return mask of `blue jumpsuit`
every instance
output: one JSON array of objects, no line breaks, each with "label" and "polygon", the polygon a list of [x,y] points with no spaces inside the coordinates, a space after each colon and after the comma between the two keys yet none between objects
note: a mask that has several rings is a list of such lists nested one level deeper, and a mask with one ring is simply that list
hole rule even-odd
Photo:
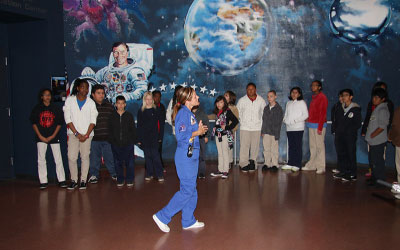
[{"label": "blue jumpsuit", "polygon": [[[200,145],[198,136],[191,140],[192,132],[198,131],[198,124],[193,113],[184,105],[178,112],[175,121],[175,128],[177,143],[177,147],[175,155],[175,163],[178,176],[180,180],[180,190],[177,192],[166,206],[156,214],[159,220],[165,224],[168,224],[173,216],[180,211],[182,211],[182,227],[188,227],[194,224],[196,220],[193,214],[197,204],[198,195],[197,194],[196,185],[198,169]],[[187,157],[188,147],[190,143],[193,145],[193,154],[191,158]]]}]

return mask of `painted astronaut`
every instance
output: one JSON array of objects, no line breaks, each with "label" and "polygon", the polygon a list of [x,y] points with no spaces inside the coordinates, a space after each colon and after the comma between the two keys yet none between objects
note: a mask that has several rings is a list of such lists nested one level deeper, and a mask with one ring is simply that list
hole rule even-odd
[{"label": "painted astronaut", "polygon": [[148,89],[148,78],[153,64],[152,49],[150,46],[143,44],[127,44],[122,42],[118,42],[113,44],[108,66],[101,69],[96,73],[89,67],[84,68],[80,77],[86,77],[93,78],[96,82],[105,86],[106,92],[106,98],[110,101],[114,103],[117,96],[121,95],[125,97],[126,101],[139,100]]}]

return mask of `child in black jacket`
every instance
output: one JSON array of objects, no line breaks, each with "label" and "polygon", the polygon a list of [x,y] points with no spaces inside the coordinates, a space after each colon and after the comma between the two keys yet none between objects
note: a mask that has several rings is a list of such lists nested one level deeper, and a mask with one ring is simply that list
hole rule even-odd
[{"label": "child in black jacket", "polygon": [[138,144],[142,146],[144,152],[146,165],[146,171],[145,180],[147,181],[151,180],[154,176],[154,171],[160,183],[164,181],[162,165],[160,155],[158,150],[159,144],[162,140],[160,131],[164,130],[163,126],[159,131],[158,126],[158,122],[160,119],[161,115],[154,104],[153,96],[151,92],[146,92],[143,97],[143,105],[138,111],[137,119],[138,133]]},{"label": "child in black jacket", "polygon": [[[132,187],[134,184],[134,146],[136,139],[136,131],[134,119],[132,114],[125,110],[126,104],[126,99],[122,96],[117,96],[116,101],[116,112],[114,112],[110,119],[110,141],[112,148],[115,164],[115,168],[117,176],[117,186],[121,188],[124,184],[126,178],[127,187]],[[124,173],[123,162],[125,162],[126,170],[126,177],[124,177]]]},{"label": "child in black jacket", "polygon": [[345,89],[340,92],[342,100],[342,108],[338,108],[336,111],[334,124],[335,130],[335,141],[338,159],[337,160],[339,172],[333,176],[344,181],[355,181],[357,178],[357,171],[356,148],[358,130],[361,126],[361,110],[360,106],[352,101],[353,97],[353,91],[350,89]]}]

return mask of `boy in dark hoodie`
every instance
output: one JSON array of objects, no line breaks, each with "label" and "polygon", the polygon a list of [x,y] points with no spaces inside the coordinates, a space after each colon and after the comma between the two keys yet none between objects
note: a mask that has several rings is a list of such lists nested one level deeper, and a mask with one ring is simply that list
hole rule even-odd
[{"label": "boy in dark hoodie", "polygon": [[[125,110],[126,104],[126,99],[122,96],[116,96],[116,112],[114,112],[110,119],[110,140],[114,157],[116,174],[117,174],[117,186],[122,187],[125,182],[125,178],[128,187],[132,187],[134,184],[134,146],[136,139],[136,129],[134,120],[133,115],[129,112]],[[124,161],[126,168],[126,179],[124,176],[124,170],[123,165]]]},{"label": "boy in dark hoodie", "polygon": [[357,180],[357,167],[356,152],[357,136],[358,130],[361,126],[361,107],[356,103],[352,102],[353,96],[353,91],[350,89],[344,89],[340,91],[342,103],[341,108],[335,109],[335,118],[333,126],[335,131],[335,143],[338,157],[337,161],[339,173],[334,174],[334,178],[340,179],[345,182]]},{"label": "boy in dark hoodie", "polygon": [[270,90],[267,95],[268,105],[263,109],[262,123],[261,134],[263,138],[264,156],[264,165],[262,168],[263,171],[267,170],[271,170],[275,171],[277,170],[279,155],[279,141],[281,128],[284,114],[282,109],[280,105],[276,101],[277,96],[275,90]]}]

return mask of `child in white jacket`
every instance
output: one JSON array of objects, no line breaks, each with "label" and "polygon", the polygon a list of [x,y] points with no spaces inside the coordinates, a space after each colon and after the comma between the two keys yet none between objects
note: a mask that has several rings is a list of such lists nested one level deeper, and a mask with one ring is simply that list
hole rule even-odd
[{"label": "child in white jacket", "polygon": [[286,107],[285,113],[283,121],[286,125],[287,134],[288,142],[288,149],[289,159],[287,164],[282,167],[283,170],[288,170],[297,171],[301,169],[302,157],[302,140],[304,132],[305,125],[305,121],[308,117],[308,111],[307,106],[304,100],[301,88],[297,87],[293,87],[290,91],[289,101],[287,102]]}]

